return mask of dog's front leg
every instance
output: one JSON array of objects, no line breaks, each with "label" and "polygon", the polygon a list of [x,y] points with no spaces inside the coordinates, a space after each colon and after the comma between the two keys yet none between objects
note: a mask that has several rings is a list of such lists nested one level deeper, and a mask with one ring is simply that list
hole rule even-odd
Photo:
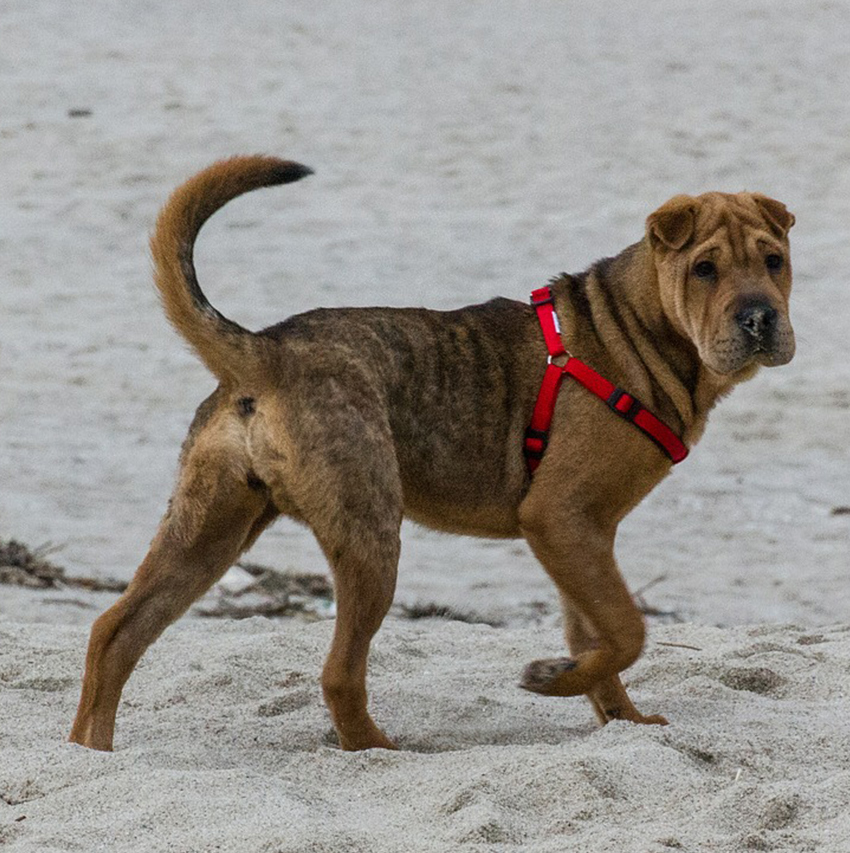
[{"label": "dog's front leg", "polygon": [[618,675],[636,660],[642,649],[645,633],[643,617],[633,601],[618,570],[613,552],[615,525],[601,522],[572,505],[558,509],[544,500],[535,500],[533,491],[522,507],[523,532],[532,549],[558,587],[564,607],[566,634],[572,657],[537,660],[528,665],[522,677],[521,687],[544,695],[561,696],[587,695],[602,723],[616,718],[648,723],[665,723],[664,717],[641,715],[630,701]]},{"label": "dog's front leg", "polygon": [[[662,715],[644,715],[639,712],[631,701],[618,675],[600,680],[597,685],[587,694],[598,720],[603,725],[612,720],[623,719],[637,723],[666,725],[667,721]],[[565,624],[565,631],[568,647],[573,658],[595,647],[596,641],[580,612],[576,610],[568,600],[562,601]]]}]

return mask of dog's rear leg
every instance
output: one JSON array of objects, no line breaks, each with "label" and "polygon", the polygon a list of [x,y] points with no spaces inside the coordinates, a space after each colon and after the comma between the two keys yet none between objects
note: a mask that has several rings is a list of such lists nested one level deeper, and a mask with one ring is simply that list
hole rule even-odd
[{"label": "dog's rear leg", "polygon": [[369,535],[335,550],[326,549],[333,568],[337,611],[333,642],[322,673],[323,694],[343,749],[395,748],[394,744],[375,724],[368,712],[366,687],[367,661],[370,644],[392,602],[394,592],[399,548],[398,532],[387,531],[384,536]]},{"label": "dog's rear leg", "polygon": [[279,471],[279,485],[274,472],[268,475],[274,497],[279,486],[283,494],[294,498],[304,519],[312,529],[333,571],[336,606],[336,621],[332,645],[322,673],[322,690],[343,750],[395,747],[391,740],[378,728],[367,711],[366,675],[370,643],[392,603],[396,582],[403,500],[395,452],[387,425],[361,418],[353,409],[338,405],[330,411],[344,410],[345,422],[337,426],[330,416],[321,424],[312,423],[314,448],[307,450],[290,469]]},{"label": "dog's rear leg", "polygon": [[225,572],[241,553],[277,515],[267,496],[231,471],[227,457],[193,452],[188,454],[175,495],[146,556],[124,595],[95,621],[91,633],[80,702],[69,740],[95,749],[108,750],[112,748],[116,712],[124,684],[148,646]]},{"label": "dog's rear leg", "polygon": [[333,498],[312,512],[309,521],[333,571],[337,613],[333,641],[322,674],[323,693],[343,750],[396,747],[377,726],[367,711],[366,675],[370,643],[391,605],[394,596],[400,547],[400,528],[402,512],[401,490],[391,447],[382,448],[374,457],[368,454],[365,439],[358,448],[364,454],[357,462],[357,474],[337,456],[335,464],[320,474],[324,482],[334,484]]}]

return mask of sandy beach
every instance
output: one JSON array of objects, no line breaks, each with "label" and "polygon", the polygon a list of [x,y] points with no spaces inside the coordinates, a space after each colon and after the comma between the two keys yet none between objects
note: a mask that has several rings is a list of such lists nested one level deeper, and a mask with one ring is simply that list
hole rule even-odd
[{"label": "sandy beach", "polygon": [[[114,754],[99,754],[65,743],[77,700],[89,625],[116,594],[64,586],[37,590],[0,584],[0,847],[13,853],[383,851],[798,851],[850,851],[850,617],[850,369],[844,325],[850,309],[850,8],[836,2],[703,0],[699,3],[426,2],[204,3],[99,0],[70,8],[54,0],[0,7],[0,539],[25,542],[77,578],[130,580],[165,509],[187,423],[215,383],[166,323],[152,286],[147,241],[157,210],[177,183],[219,157],[259,151],[299,160],[316,169],[310,180],[237,200],[208,224],[197,246],[198,277],[217,308],[252,329],[317,305],[420,305],[445,310],[500,295],[520,299],[561,270],[575,272],[641,238],[646,215],[677,192],[755,190],[782,200],[798,219],[791,235],[797,356],[787,367],[764,371],[720,404],[694,453],[621,525],[617,553],[624,575],[649,612],[646,654],[626,675],[639,708],[669,717],[668,727],[596,726],[586,700],[543,700],[515,687],[525,662],[563,652],[556,594],[524,543],[445,536],[405,524],[396,608],[376,639],[369,682],[375,716],[403,750],[349,756],[335,747],[317,680],[332,628],[332,609],[317,617],[210,619],[194,609],[150,650],[125,689]],[[309,530],[280,521],[246,558],[284,572],[328,572]],[[440,608],[464,618],[410,619],[403,607]]]}]

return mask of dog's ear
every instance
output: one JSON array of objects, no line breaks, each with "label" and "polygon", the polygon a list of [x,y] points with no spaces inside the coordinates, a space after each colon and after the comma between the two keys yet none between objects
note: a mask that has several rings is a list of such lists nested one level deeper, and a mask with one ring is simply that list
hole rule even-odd
[{"label": "dog's ear", "polygon": [[696,215],[698,200],[692,196],[684,195],[678,195],[668,201],[648,217],[646,223],[647,236],[652,247],[656,248],[662,246],[675,250],[680,250],[690,241],[695,231]]},{"label": "dog's ear", "polygon": [[754,192],[752,196],[766,221],[777,236],[783,239],[787,234],[788,230],[795,224],[795,216],[790,213],[782,202]]}]

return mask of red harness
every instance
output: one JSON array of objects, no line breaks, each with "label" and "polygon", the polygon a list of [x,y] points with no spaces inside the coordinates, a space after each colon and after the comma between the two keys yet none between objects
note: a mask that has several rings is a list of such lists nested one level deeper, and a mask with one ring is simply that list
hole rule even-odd
[{"label": "red harness", "polygon": [[[547,286],[531,292],[531,302],[537,313],[549,354],[548,362],[540,390],[524,440],[524,452],[530,473],[534,473],[547,447],[549,431],[561,382],[565,375],[571,376],[587,389],[607,403],[610,409],[642,431],[676,464],[688,456],[688,449],[674,432],[641,404],[636,398],[614,385],[565,349],[560,336],[560,329],[551,288]],[[566,356],[566,362],[560,365],[554,363],[554,358]]]}]

